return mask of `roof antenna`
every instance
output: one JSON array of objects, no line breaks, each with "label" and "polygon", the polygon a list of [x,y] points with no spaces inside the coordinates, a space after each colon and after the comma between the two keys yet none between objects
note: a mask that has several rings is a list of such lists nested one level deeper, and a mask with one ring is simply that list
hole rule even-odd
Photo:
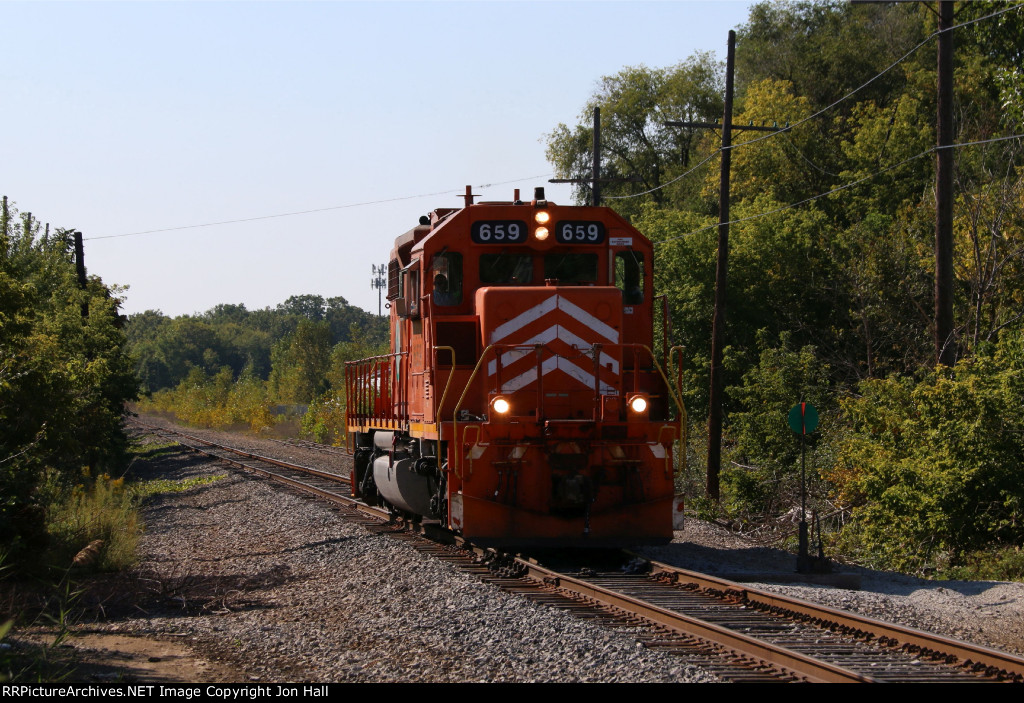
[{"label": "roof antenna", "polygon": [[472,185],[466,185],[465,189],[465,193],[463,197],[465,198],[465,206],[467,208],[473,204],[473,198],[479,196],[472,194]]}]

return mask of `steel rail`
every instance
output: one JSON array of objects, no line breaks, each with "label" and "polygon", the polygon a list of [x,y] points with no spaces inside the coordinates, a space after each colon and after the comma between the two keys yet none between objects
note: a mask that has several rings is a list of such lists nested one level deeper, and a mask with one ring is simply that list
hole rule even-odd
[{"label": "steel rail", "polygon": [[959,663],[965,667],[1006,678],[1024,679],[1024,658],[982,646],[908,627],[894,624],[802,600],[749,587],[745,585],[657,562],[651,561],[651,575],[666,574],[678,585],[692,584],[702,590],[726,593],[752,607],[765,611],[794,613],[826,627],[832,623],[853,636],[872,639],[880,644],[916,651],[929,655],[942,655],[950,665]]},{"label": "steel rail", "polygon": [[877,682],[876,679],[743,634],[717,625],[699,620],[649,603],[551,570],[526,560],[517,561],[526,570],[529,577],[603,604],[636,614],[653,622],[686,634],[691,634],[716,644],[740,655],[768,663],[805,681],[834,683]]},{"label": "steel rail", "polygon": [[[290,486],[322,497],[374,518],[388,520],[391,516],[387,511],[362,503],[348,495],[321,488],[299,480],[218,454],[206,451],[199,447],[183,444],[191,449],[206,456],[222,461]],[[241,450],[204,439],[175,430],[150,425],[135,420],[136,423],[149,429],[168,433],[207,446],[235,454],[254,461],[259,461],[290,470],[318,477],[328,481],[345,485],[346,476],[287,462]]]}]

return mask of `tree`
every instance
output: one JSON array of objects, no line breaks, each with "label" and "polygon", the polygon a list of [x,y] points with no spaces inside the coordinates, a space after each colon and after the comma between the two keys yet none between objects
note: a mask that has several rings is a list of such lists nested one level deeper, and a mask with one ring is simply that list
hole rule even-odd
[{"label": "tree", "polygon": [[326,378],[330,363],[330,329],[326,322],[313,322],[304,319],[300,321],[295,333],[274,345],[272,356],[272,369],[270,379],[270,386],[273,394],[285,402],[308,403],[327,388]]},{"label": "tree", "polygon": [[326,308],[326,303],[323,297],[319,295],[304,294],[290,297],[276,307],[277,312],[304,318],[308,320],[316,322],[324,319]]},{"label": "tree", "polygon": [[[701,133],[664,126],[666,121],[696,121],[720,119],[723,110],[722,93],[722,66],[709,54],[698,54],[686,61],[668,69],[651,69],[643,66],[625,68],[616,75],[603,77],[595,94],[586,104],[577,126],[560,125],[547,136],[547,155],[560,178],[587,178],[591,174],[593,131],[591,120],[594,107],[601,107],[602,178],[623,180],[602,184],[602,192],[610,198],[651,190],[648,198],[659,205],[682,201],[696,194],[689,182],[669,188],[662,187],[695,164],[701,155],[710,151]],[[616,200],[615,207],[628,216],[638,213],[642,198],[628,201]],[[588,202],[590,197],[586,185],[576,187],[577,203]]]},{"label": "tree", "polygon": [[4,198],[0,228],[0,429],[0,542],[18,554],[38,549],[43,535],[43,502],[37,489],[45,473],[50,472],[58,482],[80,480],[82,467],[93,469],[93,476],[119,458],[127,442],[121,427],[126,401],[136,398],[137,384],[118,312],[121,300],[117,289],[106,286],[95,275],[82,287],[78,282],[69,230],[57,230],[51,237],[28,212],[17,218],[13,205]]}]

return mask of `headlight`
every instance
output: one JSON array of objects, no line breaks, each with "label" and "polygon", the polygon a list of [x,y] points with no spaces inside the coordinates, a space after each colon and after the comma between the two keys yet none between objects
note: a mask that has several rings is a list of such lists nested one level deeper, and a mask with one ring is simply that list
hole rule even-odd
[{"label": "headlight", "polygon": [[511,407],[509,401],[505,398],[501,396],[496,396],[491,403],[491,407],[494,411],[496,413],[500,415],[505,415],[509,413]]},{"label": "headlight", "polygon": [[628,405],[631,411],[637,414],[642,414],[648,410],[648,401],[646,397],[642,395],[636,395],[629,399]]},{"label": "headlight", "polygon": [[536,223],[541,224],[546,224],[550,219],[550,214],[546,211],[542,210],[535,213],[535,219]]},{"label": "headlight", "polygon": [[549,234],[549,230],[545,227],[538,227],[535,231],[535,236],[537,240],[542,241],[546,240]]}]

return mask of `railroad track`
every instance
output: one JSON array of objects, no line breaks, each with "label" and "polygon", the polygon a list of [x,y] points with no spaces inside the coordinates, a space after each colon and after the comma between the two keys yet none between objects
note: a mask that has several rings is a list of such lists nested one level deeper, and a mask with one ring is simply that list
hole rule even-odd
[{"label": "railroad track", "polygon": [[291,446],[318,451],[328,454],[347,457],[350,456],[346,449],[309,440],[299,439],[284,439],[268,438],[270,441],[287,446]]},{"label": "railroad track", "polygon": [[[555,566],[545,566],[534,559],[497,554],[493,551],[476,549],[433,525],[405,525],[384,511],[351,500],[347,473],[324,471],[229,447],[177,431],[140,424],[145,430],[166,436],[198,452],[332,502],[344,516],[377,533],[385,533],[500,588],[552,607],[566,609],[581,617],[596,619],[611,627],[641,627],[643,645],[679,655],[729,681],[752,682],[781,681],[834,682],[1024,682],[1024,659],[1013,655],[768,592],[659,563],[634,561],[632,573],[562,560]],[[621,564],[631,560],[623,554]]]}]

